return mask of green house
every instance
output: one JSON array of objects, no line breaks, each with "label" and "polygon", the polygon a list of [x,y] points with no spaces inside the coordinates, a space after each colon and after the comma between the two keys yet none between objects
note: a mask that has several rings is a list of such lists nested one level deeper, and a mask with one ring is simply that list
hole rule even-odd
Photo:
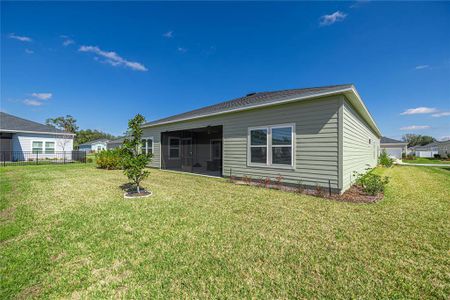
[{"label": "green house", "polygon": [[253,179],[268,178],[280,181],[287,185],[298,185],[331,187],[334,192],[342,193],[351,186],[355,172],[363,172],[376,166],[380,148],[381,133],[354,86],[350,84],[331,86],[252,93],[238,98],[144,124],[144,151],[153,154],[152,167],[169,170],[195,173],[204,175],[241,178],[245,176]]}]

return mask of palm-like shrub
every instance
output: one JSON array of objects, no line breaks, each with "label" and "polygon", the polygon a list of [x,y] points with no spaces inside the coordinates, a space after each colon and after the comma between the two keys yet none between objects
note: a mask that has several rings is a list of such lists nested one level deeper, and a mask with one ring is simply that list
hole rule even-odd
[{"label": "palm-like shrub", "polygon": [[383,150],[380,155],[379,160],[379,164],[384,167],[388,167],[388,168],[392,166],[394,162],[394,160],[388,156],[388,155],[385,150]]}]

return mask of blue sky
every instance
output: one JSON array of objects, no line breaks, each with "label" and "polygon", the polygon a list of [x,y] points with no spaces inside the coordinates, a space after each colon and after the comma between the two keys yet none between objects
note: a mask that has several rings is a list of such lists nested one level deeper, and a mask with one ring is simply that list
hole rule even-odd
[{"label": "blue sky", "polygon": [[127,120],[137,113],[143,114],[148,121],[241,96],[251,92],[350,83],[354,83],[384,135],[398,139],[405,133],[429,134],[439,138],[450,135],[450,3],[382,2],[365,2],[277,3],[263,2],[231,3],[203,2],[191,3],[111,2],[81,3],[59,2],[31,3],[1,2],[1,110],[43,123],[46,118],[69,114],[76,118],[80,127],[97,129],[118,135],[126,129]]}]

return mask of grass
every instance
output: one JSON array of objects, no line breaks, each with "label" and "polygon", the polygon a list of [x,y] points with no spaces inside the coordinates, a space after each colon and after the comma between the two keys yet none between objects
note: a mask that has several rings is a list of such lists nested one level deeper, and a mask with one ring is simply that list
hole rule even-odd
[{"label": "grass", "polygon": [[403,160],[404,163],[417,164],[449,164],[450,166],[450,160],[442,160],[440,159],[426,158],[417,157],[413,160]]},{"label": "grass", "polygon": [[143,185],[155,192],[153,197],[136,200],[124,200],[119,186],[127,181],[121,172],[95,169],[92,164],[13,167],[1,168],[0,299],[35,297],[40,298],[304,298],[385,298],[447,299],[450,292],[450,237],[450,171],[438,168],[402,167],[375,170],[391,178],[385,199],[375,204],[355,204],[338,202],[290,193],[253,187],[232,185],[225,180],[153,170]]}]

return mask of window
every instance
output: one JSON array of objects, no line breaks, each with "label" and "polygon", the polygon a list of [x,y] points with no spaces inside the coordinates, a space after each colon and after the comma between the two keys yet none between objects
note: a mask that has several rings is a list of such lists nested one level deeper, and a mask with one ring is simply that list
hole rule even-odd
[{"label": "window", "polygon": [[142,153],[149,154],[153,154],[153,138],[145,138],[143,139],[142,140],[141,147]]},{"label": "window", "polygon": [[39,154],[43,153],[43,142],[41,141],[33,141],[32,144],[32,153],[35,154]]},{"label": "window", "polygon": [[180,138],[169,137],[169,148],[168,146],[169,152],[169,159],[179,159],[180,155]]},{"label": "window", "polygon": [[211,153],[211,159],[214,160],[221,159],[222,157],[222,141],[220,140],[212,140],[210,141]]},{"label": "window", "polygon": [[45,154],[54,154],[55,152],[55,143],[53,142],[45,142]]},{"label": "window", "polygon": [[272,138],[272,164],[292,165],[292,127],[281,127],[279,128],[272,128],[271,132]]},{"label": "window", "polygon": [[286,125],[278,125],[263,127],[249,129],[249,138],[248,161],[248,165],[283,167],[293,167],[294,158],[293,160],[294,151],[293,147],[294,127],[293,123]]}]

